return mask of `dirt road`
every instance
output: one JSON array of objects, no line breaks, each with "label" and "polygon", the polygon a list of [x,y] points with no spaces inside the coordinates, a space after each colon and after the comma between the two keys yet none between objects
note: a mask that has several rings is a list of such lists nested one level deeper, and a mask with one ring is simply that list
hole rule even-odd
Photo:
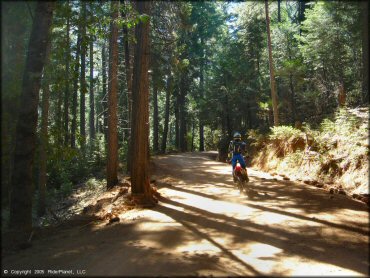
[{"label": "dirt road", "polygon": [[225,276],[250,276],[271,275],[284,276],[315,275],[326,276],[331,275],[368,276],[369,264],[368,242],[369,224],[368,210],[366,205],[340,195],[333,196],[322,190],[290,181],[276,180],[270,175],[249,169],[250,187],[256,194],[252,197],[241,195],[232,182],[230,166],[213,160],[204,154],[187,153],[183,154],[160,156],[154,158],[154,169],[153,174],[162,197],[159,203],[154,209],[146,210],[136,209],[120,215],[121,221],[109,226],[101,224],[61,230],[53,236],[36,240],[31,248],[27,249],[16,255],[10,255],[3,258],[2,269],[13,270],[71,270],[76,276],[78,270],[81,275],[158,276],[189,276],[202,275]]}]

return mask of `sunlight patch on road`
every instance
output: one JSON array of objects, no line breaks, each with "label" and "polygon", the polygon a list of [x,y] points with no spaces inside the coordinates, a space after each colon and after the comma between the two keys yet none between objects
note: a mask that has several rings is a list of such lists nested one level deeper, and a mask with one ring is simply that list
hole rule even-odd
[{"label": "sunlight patch on road", "polygon": [[251,264],[257,270],[262,273],[270,273],[274,270],[276,263],[276,256],[284,250],[267,244],[257,243],[251,243],[246,246],[244,250],[232,250],[233,254],[246,263]]},{"label": "sunlight patch on road", "polygon": [[191,241],[186,241],[186,245],[185,242],[179,246],[173,251],[177,252],[220,252],[221,250],[217,247],[211,244],[206,240],[195,240]]},{"label": "sunlight patch on road", "polygon": [[231,202],[234,200],[230,200],[230,202],[225,201],[215,200],[197,195],[184,192],[177,191],[176,189],[172,190],[173,189],[168,189],[165,191],[167,196],[168,195],[171,200],[176,200],[176,197],[179,196],[184,197],[181,199],[181,203],[195,208],[207,211],[214,213],[224,214],[230,216],[237,217],[241,212],[245,218],[246,215],[251,215],[256,212],[261,210],[244,205]]},{"label": "sunlight patch on road", "polygon": [[326,275],[335,276],[340,276],[349,275],[362,276],[361,273],[330,264],[319,262],[298,256],[288,256],[284,254],[283,250],[267,244],[257,243],[252,243],[247,245],[244,250],[233,250],[233,254],[246,263],[252,265],[258,271],[266,275],[289,276],[309,275],[328,276]]},{"label": "sunlight patch on road", "polygon": [[304,275],[307,276],[335,276],[333,277],[342,276],[364,276],[361,273],[334,265],[315,261],[304,258],[297,256],[293,256],[291,257],[287,257],[281,258],[275,265],[275,269],[283,270],[285,275],[294,276]]}]

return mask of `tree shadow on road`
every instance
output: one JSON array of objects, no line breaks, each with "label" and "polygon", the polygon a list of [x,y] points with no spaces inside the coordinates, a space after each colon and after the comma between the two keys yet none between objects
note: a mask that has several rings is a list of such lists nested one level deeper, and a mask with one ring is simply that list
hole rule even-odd
[{"label": "tree shadow on road", "polygon": [[[202,232],[202,230],[213,230],[226,235],[231,235],[235,244],[247,246],[251,242],[258,242],[279,248],[283,251],[271,260],[279,261],[292,256],[298,256],[323,263],[334,265],[359,272],[363,274],[368,274],[368,253],[363,243],[343,240],[337,242],[324,237],[320,237],[315,228],[309,225],[303,228],[287,230],[280,227],[275,227],[271,225],[261,225],[249,220],[242,220],[231,217],[225,215],[204,210],[165,198],[161,198],[161,202],[172,206],[160,205],[155,208],[156,211],[166,214],[192,231],[218,247],[223,251],[225,256],[232,258],[236,261],[241,261],[228,251],[228,248],[223,246],[213,239],[210,232]],[[272,275],[285,275],[280,272],[278,273],[268,273]],[[254,272],[251,266],[244,266],[250,271]],[[336,256],[328,256],[327,252],[336,254]],[[184,210],[172,209],[173,205]]]}]

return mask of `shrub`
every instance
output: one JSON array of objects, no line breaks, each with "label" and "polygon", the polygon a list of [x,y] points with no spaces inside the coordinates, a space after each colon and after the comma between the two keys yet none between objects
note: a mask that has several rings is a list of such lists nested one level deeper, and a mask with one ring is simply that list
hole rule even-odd
[{"label": "shrub", "polygon": [[272,133],[269,135],[269,139],[271,140],[282,141],[288,141],[290,138],[295,137],[301,137],[302,133],[300,130],[290,126],[277,126],[270,128]]}]

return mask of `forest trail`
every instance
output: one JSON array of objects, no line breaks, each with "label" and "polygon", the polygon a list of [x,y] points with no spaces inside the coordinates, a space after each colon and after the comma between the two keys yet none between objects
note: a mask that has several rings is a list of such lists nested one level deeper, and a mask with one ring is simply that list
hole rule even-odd
[{"label": "forest trail", "polygon": [[100,223],[92,225],[62,229],[52,236],[35,240],[33,247],[3,258],[2,269],[16,269],[71,270],[76,274],[78,270],[86,270],[86,275],[155,276],[194,276],[198,275],[231,276],[241,275],[246,276],[272,275],[281,276],[314,275],[325,276],[329,275],[368,276],[369,262],[368,242],[369,226],[368,209],[366,205],[341,195],[329,195],[326,191],[302,184],[273,177],[266,173],[248,169],[250,180],[249,185],[256,193],[253,198],[240,194],[232,182],[230,165],[214,161],[209,156],[213,153],[187,153],[159,156],[153,159],[152,178],[156,179],[157,188],[161,195],[159,203],[155,208],[146,210],[138,209],[131,210],[120,215],[121,221],[108,226]]}]

